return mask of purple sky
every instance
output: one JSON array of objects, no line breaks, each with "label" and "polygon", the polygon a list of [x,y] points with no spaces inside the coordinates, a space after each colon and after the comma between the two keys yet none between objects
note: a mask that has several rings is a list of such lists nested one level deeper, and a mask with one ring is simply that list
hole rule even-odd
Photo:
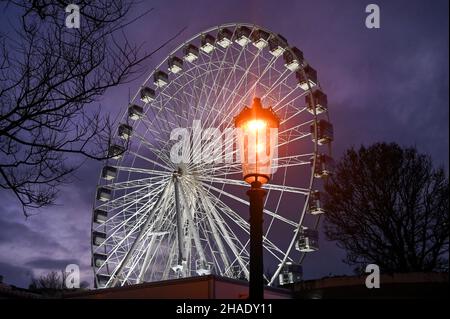
[{"label": "purple sky", "polygon": [[[443,165],[448,173],[449,162],[448,135],[449,86],[448,67],[448,0],[418,1],[334,1],[302,1],[298,0],[286,1],[144,1],[141,7],[155,7],[155,11],[128,29],[127,34],[131,42],[144,43],[144,49],[150,51],[182,28],[188,27],[183,34],[149,61],[148,70],[155,66],[163,57],[183,40],[212,26],[229,22],[247,22],[261,25],[287,38],[290,44],[297,46],[303,51],[307,60],[318,70],[321,83],[329,98],[331,118],[335,129],[334,155],[338,158],[347,147],[379,141],[395,142],[407,146],[415,145],[422,152],[430,154],[437,165]],[[77,180],[61,189],[57,204],[26,220],[12,195],[7,192],[0,192],[0,272],[8,283],[23,286],[28,285],[31,275],[62,268],[69,263],[78,263],[82,269],[82,280],[91,282],[90,255],[90,223],[94,192],[101,164],[88,161],[77,174]],[[341,262],[344,253],[322,237],[320,251],[307,258],[304,266],[305,278],[311,278],[348,273],[350,269]],[[128,104],[128,91],[134,93],[143,80],[144,76],[134,82],[109,91],[101,102],[105,112],[117,112]],[[365,5],[376,2],[381,7],[381,29],[366,29],[365,24]],[[6,23],[14,23],[11,16],[2,11],[0,15],[0,27],[4,28]]]}]

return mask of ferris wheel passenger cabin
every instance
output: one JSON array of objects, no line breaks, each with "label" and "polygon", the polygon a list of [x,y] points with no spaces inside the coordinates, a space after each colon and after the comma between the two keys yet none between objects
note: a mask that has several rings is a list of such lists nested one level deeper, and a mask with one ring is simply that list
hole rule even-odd
[{"label": "ferris wheel passenger cabin", "polygon": [[317,230],[302,226],[299,231],[297,240],[296,245],[296,249],[301,252],[313,252],[318,250],[319,249],[318,242],[318,232]]}]

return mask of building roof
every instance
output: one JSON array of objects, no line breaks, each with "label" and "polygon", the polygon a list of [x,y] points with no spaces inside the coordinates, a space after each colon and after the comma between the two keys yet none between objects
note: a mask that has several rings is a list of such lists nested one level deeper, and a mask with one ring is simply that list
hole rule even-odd
[{"label": "building roof", "polygon": [[[128,298],[151,299],[246,299],[248,296],[248,283],[249,282],[211,275],[202,276],[155,282],[145,283],[127,286],[101,289],[92,290],[85,292],[68,293],[63,297],[68,298],[108,299],[111,298]],[[286,289],[267,287],[265,289],[265,297],[272,299],[291,299],[291,291]]]},{"label": "building roof", "polygon": [[290,285],[294,292],[294,298],[307,299],[330,299],[345,298],[352,299],[357,298],[368,299],[381,298],[386,299],[409,298],[440,298],[448,296],[449,273],[426,272],[428,273],[407,273],[381,274],[379,280],[380,284],[380,288],[375,288],[369,289],[366,285],[366,279],[369,274],[360,276],[347,276],[331,277],[314,280],[309,280]]}]

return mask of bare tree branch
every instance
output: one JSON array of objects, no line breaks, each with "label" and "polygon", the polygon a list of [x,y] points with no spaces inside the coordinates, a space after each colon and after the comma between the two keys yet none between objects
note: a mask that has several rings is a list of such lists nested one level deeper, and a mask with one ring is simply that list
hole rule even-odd
[{"label": "bare tree branch", "polygon": [[140,76],[143,70],[142,64],[180,34],[182,30],[150,53],[143,52],[141,44],[136,45],[129,42],[124,29],[153,10],[149,9],[134,17],[131,12],[136,0],[114,0],[78,1],[81,15],[81,27],[72,29],[65,27],[65,8],[71,1],[56,0],[7,1],[4,10],[21,11],[15,35],[0,35],[0,187],[14,192],[23,209],[25,215],[29,215],[29,209],[38,208],[52,204],[58,191],[58,186],[67,181],[77,167],[77,160],[86,158],[101,160],[109,157],[108,151],[113,142],[114,124],[110,117],[104,114],[99,106],[95,107],[108,89],[128,82]]}]

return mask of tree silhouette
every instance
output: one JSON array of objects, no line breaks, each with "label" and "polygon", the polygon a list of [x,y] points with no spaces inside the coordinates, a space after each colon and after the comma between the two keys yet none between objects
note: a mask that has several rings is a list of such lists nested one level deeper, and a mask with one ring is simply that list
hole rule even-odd
[{"label": "tree silhouette", "polygon": [[43,274],[37,278],[33,278],[30,283],[28,287],[30,291],[35,292],[47,297],[60,297],[64,292],[71,291],[79,289],[83,290],[88,287],[88,283],[84,282],[80,283],[80,288],[73,288],[71,289],[67,288],[65,282],[67,277],[67,273],[63,270],[59,271],[51,271],[47,274]]},{"label": "tree silhouette", "polygon": [[81,27],[69,29],[65,25],[65,7],[73,1],[53,0],[11,0],[3,2],[4,15],[18,16],[13,34],[0,33],[0,187],[14,192],[26,216],[32,208],[39,208],[53,203],[59,187],[88,158],[99,160],[108,158],[108,148],[112,144],[113,122],[96,104],[109,88],[125,83],[143,72],[142,63],[176,37],[180,32],[151,52],[143,52],[141,45],[130,44],[124,32],[127,26],[152,10],[150,9],[134,17],[131,12],[136,3],[132,0],[117,0],[77,1],[81,15]]},{"label": "tree silhouette", "polygon": [[56,271],[51,271],[50,273],[44,274],[37,278],[33,278],[29,286],[29,289],[34,291],[43,290],[62,290],[65,288],[64,284],[66,276],[64,271],[61,271],[61,274]]},{"label": "tree silhouette", "polygon": [[442,169],[434,169],[430,157],[419,153],[413,148],[402,148],[396,144],[377,143],[367,148],[362,146],[359,150],[349,149],[338,164],[334,175],[326,187],[325,206],[327,213],[325,219],[325,232],[329,240],[337,241],[338,246],[345,249],[347,253],[346,262],[360,271],[369,263],[374,263],[380,266],[381,272],[403,272],[448,270],[449,226],[449,195],[448,179]]}]

